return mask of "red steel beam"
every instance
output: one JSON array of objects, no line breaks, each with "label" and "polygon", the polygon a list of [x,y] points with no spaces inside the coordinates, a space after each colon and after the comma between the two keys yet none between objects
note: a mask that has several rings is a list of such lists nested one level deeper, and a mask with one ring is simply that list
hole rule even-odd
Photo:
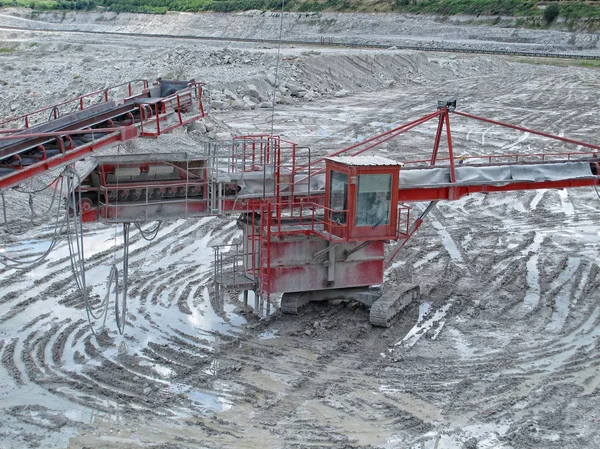
[{"label": "red steel beam", "polygon": [[600,146],[583,142],[573,139],[562,137],[547,133],[515,125],[508,124],[501,122],[489,119],[484,118],[470,114],[458,111],[454,111],[453,113],[461,116],[496,125],[529,133],[545,137],[564,142],[578,145],[597,150],[600,150]]},{"label": "red steel beam", "polygon": [[87,154],[92,152],[102,147],[117,141],[124,141],[132,139],[138,136],[138,128],[135,126],[127,126],[117,130],[111,129],[112,132],[98,139],[75,148],[74,149],[20,169],[15,170],[15,172],[3,176],[0,180],[0,190],[6,189],[14,186],[36,175],[51,169],[60,167],[82,158]]},{"label": "red steel beam", "polygon": [[555,189],[596,186],[600,185],[600,175],[595,177],[567,179],[563,180],[553,180],[534,182],[515,182],[504,185],[479,184],[473,185],[448,185],[440,186],[403,188],[399,189],[399,194],[398,201],[403,202],[411,202],[445,200],[452,201],[474,193],[485,193],[545,189]]},{"label": "red steel beam", "polygon": [[18,140],[25,139],[31,137],[60,137],[68,135],[83,134],[105,133],[109,133],[117,131],[126,130],[136,126],[125,126],[123,127],[99,128],[80,129],[59,131],[35,133],[29,133],[16,135],[4,136],[0,136],[0,141],[11,140]]},{"label": "red steel beam", "polygon": [[[310,166],[323,162],[325,159],[347,153],[363,145],[376,141],[376,142],[364,149],[362,149],[352,154],[354,156],[374,147],[398,135],[432,119],[440,115],[442,111],[436,110],[435,112],[422,117],[380,134],[368,139],[355,144],[351,146],[337,151],[324,157],[316,159],[315,161],[311,161]],[[300,167],[297,169],[299,170],[307,168],[308,166]]]}]

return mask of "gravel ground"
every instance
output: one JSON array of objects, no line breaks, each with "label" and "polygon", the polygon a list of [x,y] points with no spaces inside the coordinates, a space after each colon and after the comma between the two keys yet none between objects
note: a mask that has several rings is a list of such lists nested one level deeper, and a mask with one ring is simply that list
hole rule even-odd
[{"label": "gravel ground", "polygon": [[32,13],[28,10],[8,9],[4,15],[0,15],[0,25],[18,26],[32,29],[157,34],[196,36],[218,38],[229,37],[249,39],[278,39],[281,33],[283,39],[316,42],[355,44],[398,45],[461,48],[472,50],[538,51],[556,53],[576,53],[592,55],[599,55],[598,34],[571,30],[561,23],[555,24],[553,30],[528,29],[516,27],[516,18],[459,16],[445,17],[402,15],[387,13],[286,13],[282,16],[278,12],[250,11],[236,14],[204,13],[199,14],[173,13],[161,16],[103,12],[64,12]]},{"label": "gravel ground", "polygon": [[[307,306],[298,317],[278,315],[261,320],[244,309],[234,291],[216,299],[211,290],[211,244],[235,241],[240,232],[228,216],[165,223],[154,241],[148,242],[132,231],[128,326],[124,338],[118,335],[112,315],[107,330],[96,339],[91,334],[72,278],[67,245],[61,241],[45,263],[24,272],[0,270],[0,447],[196,448],[205,447],[342,448],[599,448],[600,272],[598,264],[600,199],[591,188],[472,196],[439,206],[386,274],[387,289],[399,282],[420,283],[423,296],[387,330],[370,327],[366,308],[342,301]],[[0,55],[1,116],[10,116],[132,78],[170,76],[208,81],[206,100],[210,118],[157,140],[137,140],[105,152],[197,151],[203,141],[269,130],[323,154],[433,111],[439,98],[457,97],[460,110],[587,141],[597,139],[598,69],[521,63],[519,59],[412,52],[283,47],[278,65],[276,48],[168,39],[147,39],[52,32],[0,30],[0,46],[16,49]],[[462,154],[557,151],[569,148],[532,137],[453,117],[455,150]],[[121,261],[123,241],[119,230],[98,224],[86,227],[86,258],[92,295],[103,296],[110,266]],[[385,156],[407,161],[430,154],[435,125],[421,128],[378,150]],[[37,254],[43,250],[53,229],[42,224],[21,238],[2,235],[2,250],[11,254]],[[143,23],[162,19],[148,16],[121,15],[114,25],[133,32]],[[10,193],[10,218],[15,219],[27,209],[27,199]],[[173,16],[167,16],[160,33],[169,32]],[[554,33],[535,32],[552,43]],[[89,22],[90,15],[81,15],[73,23]],[[235,16],[233,20],[255,20],[256,16]],[[107,14],[99,26],[112,27]]]}]

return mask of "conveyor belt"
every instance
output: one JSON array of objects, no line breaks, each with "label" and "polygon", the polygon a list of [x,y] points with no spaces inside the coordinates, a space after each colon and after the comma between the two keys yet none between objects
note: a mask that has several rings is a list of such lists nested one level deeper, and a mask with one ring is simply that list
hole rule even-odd
[{"label": "conveyor belt", "polygon": [[[4,120],[0,124],[5,129],[0,135],[0,190],[13,186],[45,170],[58,167],[78,160],[91,151],[118,141],[124,141],[140,136],[149,136],[154,137],[204,116],[201,100],[201,84],[194,81],[160,80],[148,88],[148,82],[142,79],[144,87],[140,93],[132,95],[131,88],[132,82],[123,84],[129,86],[129,96],[119,101],[108,100],[108,89],[99,92],[104,93],[104,102],[84,108],[84,99],[88,99],[92,94],[85,95],[53,107],[47,108],[14,119]],[[30,126],[30,117],[49,112],[55,119]],[[58,112],[60,108],[74,104],[80,109],[75,112],[62,116]],[[16,126],[22,126],[23,121],[26,128],[15,129]]]},{"label": "conveyor belt", "polygon": [[[73,113],[45,123],[39,124],[13,134],[11,136],[24,136],[15,140],[8,140],[0,141],[0,160],[3,163],[14,155],[27,153],[33,150],[35,153],[38,146],[50,143],[56,141],[56,137],[48,135],[34,136],[30,136],[36,134],[45,134],[62,131],[68,131],[79,130],[87,128],[92,128],[110,119],[118,119],[126,114],[134,112],[137,106],[131,103],[118,106],[113,101],[90,107],[87,109]],[[84,133],[78,137],[84,136]]]}]

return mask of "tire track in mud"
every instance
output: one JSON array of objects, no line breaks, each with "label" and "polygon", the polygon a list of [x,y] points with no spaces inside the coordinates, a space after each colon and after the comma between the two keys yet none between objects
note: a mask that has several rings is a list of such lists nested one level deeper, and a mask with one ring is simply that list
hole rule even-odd
[{"label": "tire track in mud", "polygon": [[[443,206],[444,229],[452,234],[457,245],[469,235],[466,248],[461,246],[462,259],[477,267],[480,289],[467,294],[474,300],[481,298],[480,304],[467,303],[451,311],[452,329],[447,326],[438,343],[448,351],[448,356],[438,353],[441,360],[432,360],[427,348],[431,340],[421,339],[413,360],[409,352],[401,354],[382,380],[391,390],[408,391],[431,403],[442,404],[447,415],[467,416],[474,410],[478,410],[477,417],[485,422],[497,422],[503,419],[534,419],[542,421],[541,428],[562,428],[561,419],[544,412],[549,403],[556,403],[558,408],[569,401],[554,388],[563,385],[583,385],[588,394],[598,388],[599,380],[595,371],[600,364],[596,343],[600,340],[598,294],[598,270],[593,251],[580,252],[586,237],[583,233],[576,237],[555,232],[542,240],[539,252],[540,282],[540,306],[523,314],[510,314],[511,324],[503,316],[508,309],[495,309],[502,289],[515,283],[507,278],[527,271],[526,262],[535,229],[587,228],[580,220],[585,214],[560,216],[556,219],[546,214],[535,214],[529,219],[511,220],[506,212],[481,202],[472,204],[473,210],[466,215],[463,210],[464,199],[454,205]],[[433,233],[438,233],[426,221],[421,232],[408,247],[409,252],[421,240],[429,242],[416,252],[418,261],[432,251],[438,254],[426,264],[419,264],[420,279],[430,279],[440,267],[434,262],[451,256],[441,256],[445,246],[432,244]],[[557,195],[548,193],[538,198],[535,206],[542,211],[553,208]],[[560,300],[568,305],[556,328],[549,329]],[[593,406],[586,395],[577,390],[572,398],[586,410],[592,410]],[[559,442],[536,441],[545,447],[564,447],[574,440],[570,437],[561,437]],[[509,200],[523,203],[513,210],[530,210],[528,196]],[[594,440],[598,435],[586,428],[584,438]],[[414,265],[415,256],[409,255],[405,265]],[[482,320],[477,323],[465,322],[465,316]],[[521,224],[529,224],[531,231],[521,232]],[[482,350],[481,342],[487,340],[491,343],[486,350]],[[516,311],[522,297],[510,307]],[[523,429],[517,428],[508,430],[519,435]],[[522,290],[517,283],[515,291],[509,297]],[[477,222],[469,222],[470,216],[477,217]],[[537,388],[544,393],[531,394]],[[448,418],[450,428],[456,425]],[[561,245],[567,239],[571,245]],[[425,376],[435,381],[424,381]],[[409,448],[410,440],[404,440]]]},{"label": "tire track in mud", "polygon": [[[233,307],[228,305],[224,311],[214,311],[205,293],[211,270],[212,251],[207,244],[234,238],[237,232],[233,226],[222,227],[219,219],[181,221],[170,224],[160,231],[157,239],[148,243],[132,231],[129,307],[125,337],[119,337],[109,316],[107,329],[96,340],[90,333],[79,294],[73,290],[69,258],[64,256],[64,244],[41,266],[4,280],[3,289],[22,288],[23,278],[32,277],[30,290],[5,300],[6,312],[2,317],[5,328],[10,330],[12,337],[9,341],[2,340],[0,363],[14,384],[26,388],[30,384],[37,385],[53,395],[79,405],[82,411],[95,410],[106,414],[182,416],[188,415],[207,405],[191,399],[190,392],[206,390],[208,399],[220,397],[206,382],[208,375],[201,372],[214,358],[214,339],[229,340],[244,319],[230,317]],[[122,238],[109,229],[96,229],[86,232],[88,284],[92,298],[103,296],[104,280],[110,265],[121,263]],[[174,381],[186,385],[181,390],[173,389]]]}]

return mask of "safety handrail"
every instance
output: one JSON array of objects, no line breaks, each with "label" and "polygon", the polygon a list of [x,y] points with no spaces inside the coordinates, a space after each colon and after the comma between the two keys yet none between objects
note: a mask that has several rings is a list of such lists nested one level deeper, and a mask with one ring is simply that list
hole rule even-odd
[{"label": "safety handrail", "polygon": [[130,98],[133,94],[133,87],[134,83],[142,83],[144,89],[148,88],[148,79],[135,79],[129,81],[98,90],[46,107],[2,121],[0,121],[0,127],[13,122],[24,120],[24,128],[29,128],[31,124],[30,121],[30,117],[45,112],[50,111],[50,112],[55,120],[60,114],[59,107],[78,102],[78,110],[84,110],[86,106],[84,100],[87,98],[97,95],[102,94],[104,102],[109,102],[108,96],[109,92],[120,87],[127,86],[128,95]]},{"label": "safety handrail", "polygon": [[411,207],[399,203],[398,207],[397,222],[396,231],[398,236],[405,235],[409,235],[409,229],[410,215]]},{"label": "safety handrail", "polygon": [[[539,153],[525,154],[497,154],[482,156],[461,156],[459,164],[467,162],[483,161],[491,165],[493,162],[503,160],[497,164],[503,163],[535,162],[539,161],[546,162],[550,160],[555,161],[565,160],[570,161],[577,160],[573,157],[584,158],[582,157],[596,158],[600,158],[600,152],[594,151],[585,152],[580,151],[576,152]],[[420,159],[422,160],[404,161],[402,165],[429,165],[430,159]],[[441,162],[450,162],[450,158],[437,158],[437,162],[436,167]]]},{"label": "safety handrail", "polygon": [[[165,97],[160,98],[160,105],[157,101],[139,102],[140,120],[140,133],[144,136],[158,136],[175,128],[181,126],[199,118],[204,117],[204,111],[201,100],[202,86],[204,83],[194,81],[189,83],[188,87],[181,89],[174,93]],[[165,120],[168,114],[175,112],[177,117],[176,123],[161,128],[161,120]],[[190,117],[184,117],[184,114],[193,110],[194,100],[194,94],[198,101],[198,113]],[[149,124],[154,124],[156,130],[148,130]]]},{"label": "safety handrail", "polygon": [[[290,233],[291,231],[286,228],[286,221],[293,222],[295,228],[302,232],[309,231],[314,234],[320,235],[330,240],[330,236],[326,229],[327,225],[333,225],[338,229],[344,230],[342,234],[335,236],[346,240],[349,235],[349,226],[347,221],[349,210],[345,209],[343,210],[330,208],[318,203],[310,201],[302,201],[298,202],[287,202],[274,205],[273,209],[276,213],[275,221],[276,233]],[[326,217],[332,217],[335,214],[345,215],[346,223],[332,223],[331,219],[326,219]],[[301,229],[297,226],[305,226],[309,229]]]}]

